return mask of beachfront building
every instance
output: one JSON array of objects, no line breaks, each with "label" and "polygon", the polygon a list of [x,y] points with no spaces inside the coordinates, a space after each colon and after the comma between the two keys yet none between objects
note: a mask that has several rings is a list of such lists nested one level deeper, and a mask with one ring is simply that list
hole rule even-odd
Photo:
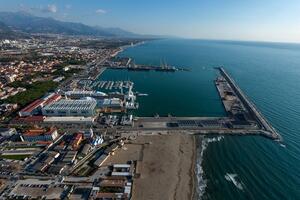
[{"label": "beachfront building", "polygon": [[95,99],[91,98],[87,98],[85,99],[77,100],[63,99],[59,101],[55,102],[44,107],[42,110],[43,115],[50,116],[83,116],[87,117],[94,116],[95,114],[95,110],[97,103]]}]

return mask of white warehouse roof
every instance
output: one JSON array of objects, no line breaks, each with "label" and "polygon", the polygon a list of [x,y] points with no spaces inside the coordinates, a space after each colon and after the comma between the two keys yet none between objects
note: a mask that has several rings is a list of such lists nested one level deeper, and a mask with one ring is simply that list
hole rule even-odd
[{"label": "white warehouse roof", "polygon": [[92,99],[79,100],[75,100],[63,99],[48,105],[43,108],[46,110],[66,110],[64,109],[71,110],[75,110],[73,111],[82,110],[90,110],[95,108],[97,103],[96,100],[91,98]]},{"label": "white warehouse roof", "polygon": [[72,123],[81,122],[93,122],[94,120],[94,118],[92,117],[46,117],[44,121],[45,123],[49,122],[50,124],[50,122],[63,123],[74,122]]},{"label": "white warehouse roof", "polygon": [[132,166],[128,164],[114,164],[113,167],[116,168],[129,168]]},{"label": "white warehouse roof", "polygon": [[109,99],[105,99],[100,103],[105,106],[114,105],[121,105],[122,103],[121,99],[117,98],[113,98]]},{"label": "white warehouse roof", "polygon": [[102,92],[97,91],[93,91],[79,90],[75,90],[73,91],[69,91],[65,92],[65,95],[68,96],[76,95],[87,96],[107,96],[107,94]]}]

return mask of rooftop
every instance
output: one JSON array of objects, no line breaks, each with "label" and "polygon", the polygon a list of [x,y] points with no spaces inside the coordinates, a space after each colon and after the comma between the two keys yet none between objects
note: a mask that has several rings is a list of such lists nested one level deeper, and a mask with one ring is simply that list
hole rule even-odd
[{"label": "rooftop", "polygon": [[44,103],[44,100],[42,99],[38,99],[36,100],[21,110],[20,112],[31,112],[38,107]]},{"label": "rooftop", "polygon": [[26,131],[23,135],[24,136],[31,136],[46,135],[51,135],[55,130],[56,132],[56,128],[50,128],[48,131],[44,129],[31,129]]},{"label": "rooftop", "polygon": [[45,99],[44,105],[47,105],[52,103],[60,99],[61,97],[61,95],[60,94],[56,94],[52,93],[54,94],[49,95],[46,100]]},{"label": "rooftop", "polygon": [[72,117],[66,116],[68,117],[46,117],[44,121],[45,122],[79,122],[77,121],[85,122],[89,122],[94,121],[94,118],[92,117]]},{"label": "rooftop", "polygon": [[121,99],[117,98],[113,98],[109,99],[105,99],[100,103],[103,105],[121,105],[122,103]]},{"label": "rooftop", "polygon": [[96,91],[79,90],[73,90],[75,91],[69,91],[65,92],[66,97],[67,96],[76,95],[81,95],[96,96],[107,96],[107,94],[102,92]]},{"label": "rooftop", "polygon": [[94,109],[96,106],[96,100],[91,98],[92,99],[79,100],[75,100],[63,99],[56,102],[50,104],[44,107],[44,109],[59,110],[65,109],[72,110],[87,110]]}]

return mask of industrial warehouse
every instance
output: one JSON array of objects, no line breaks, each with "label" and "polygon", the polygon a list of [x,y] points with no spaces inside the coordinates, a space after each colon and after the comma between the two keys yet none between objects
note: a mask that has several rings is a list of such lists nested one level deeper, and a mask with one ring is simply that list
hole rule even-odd
[{"label": "industrial warehouse", "polygon": [[88,99],[74,100],[64,99],[53,103],[46,106],[42,108],[42,111],[43,115],[48,116],[86,116],[86,117],[95,115],[95,110],[97,103],[95,99],[91,98],[86,98]]}]

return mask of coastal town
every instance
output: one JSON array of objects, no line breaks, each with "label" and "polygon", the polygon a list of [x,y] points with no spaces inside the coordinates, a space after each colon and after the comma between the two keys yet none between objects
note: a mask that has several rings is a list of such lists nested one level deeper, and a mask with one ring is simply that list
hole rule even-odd
[{"label": "coastal town", "polygon": [[[96,40],[92,38],[79,38],[55,36],[42,36],[29,39],[13,40],[1,40],[1,77],[0,81],[1,87],[1,126],[0,130],[1,138],[1,187],[1,199],[76,199],[130,199],[132,190],[132,178],[136,176],[137,160],[130,159],[112,162],[107,161],[117,149],[122,148],[128,139],[93,130],[93,123],[98,122],[108,127],[118,123],[129,127],[133,122],[132,115],[125,115],[127,109],[137,109],[136,98],[132,90],[134,84],[129,82],[120,87],[127,92],[106,94],[102,92],[84,90],[80,84],[84,80],[94,80],[104,70],[102,63],[120,52],[122,47],[139,42],[139,40]],[[118,118],[110,115],[101,117],[100,113],[114,113],[116,112],[125,113]],[[75,130],[67,130],[67,126]],[[65,129],[59,126],[64,125]]]},{"label": "coastal town", "polygon": [[[133,112],[139,108],[139,97],[147,98],[148,94],[135,91],[135,83],[128,80],[100,80],[101,75],[108,67],[115,70],[146,71],[154,70],[158,73],[176,73],[186,69],[165,64],[160,66],[136,65],[131,58],[122,58],[117,55],[124,49],[142,43],[146,40],[130,39],[109,40],[102,39],[54,36],[41,36],[30,39],[12,40],[1,40],[0,110],[1,116],[0,194],[2,199],[97,199],[101,200],[112,199],[166,199],[173,194],[178,199],[192,199],[195,188],[194,172],[196,152],[194,135],[259,135],[281,142],[280,136],[247,98],[223,68],[217,68],[219,75],[215,83],[228,117],[192,117],[160,116],[138,117]],[[177,173],[182,173],[168,188],[160,186]]]}]

